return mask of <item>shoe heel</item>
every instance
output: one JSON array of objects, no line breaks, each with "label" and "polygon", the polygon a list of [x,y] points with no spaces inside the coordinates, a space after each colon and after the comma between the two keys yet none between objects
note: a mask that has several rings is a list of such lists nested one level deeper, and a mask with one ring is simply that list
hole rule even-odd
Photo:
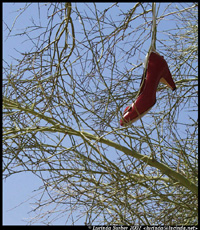
[{"label": "shoe heel", "polygon": [[176,86],[172,78],[172,76],[168,68],[168,66],[163,72],[162,76],[160,80],[161,83],[165,84],[174,91],[176,88]]}]

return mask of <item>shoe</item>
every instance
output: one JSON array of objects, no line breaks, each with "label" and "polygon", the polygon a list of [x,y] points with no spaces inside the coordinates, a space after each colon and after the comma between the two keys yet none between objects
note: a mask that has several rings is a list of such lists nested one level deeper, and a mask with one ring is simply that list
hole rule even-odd
[{"label": "shoe", "polygon": [[156,102],[156,93],[159,82],[166,84],[169,87],[173,90],[177,89],[173,80],[169,69],[167,63],[163,57],[156,52],[152,51],[149,56],[147,69],[146,71],[146,75],[144,72],[142,79],[139,92],[138,97],[135,102],[133,102],[130,106],[126,107],[125,111],[124,111],[122,119],[120,121],[120,125],[123,126],[130,124],[136,121],[145,115],[153,106]]}]

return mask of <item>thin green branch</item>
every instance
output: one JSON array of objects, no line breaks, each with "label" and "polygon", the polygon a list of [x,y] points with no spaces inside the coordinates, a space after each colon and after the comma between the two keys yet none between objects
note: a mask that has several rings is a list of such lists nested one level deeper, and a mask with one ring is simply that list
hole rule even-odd
[{"label": "thin green branch", "polygon": [[[197,195],[198,193],[198,188],[195,184],[185,177],[179,173],[170,168],[166,165],[157,161],[157,160],[151,158],[147,156],[143,155],[132,149],[128,149],[128,148],[108,139],[103,138],[99,137],[87,132],[79,131],[75,130],[70,127],[66,126],[62,124],[57,120],[44,115],[37,112],[28,108],[23,107],[16,102],[6,98],[3,98],[3,101],[5,108],[10,108],[20,110],[31,114],[41,118],[52,124],[57,126],[57,128],[56,129],[52,128],[51,131],[55,131],[67,134],[72,135],[78,136],[84,139],[87,138],[91,140],[95,140],[97,142],[105,144],[114,148],[128,155],[138,159],[139,160],[141,160],[149,165],[158,169],[164,174],[170,177],[173,177],[176,181],[181,183],[182,185],[186,187],[195,194]],[[49,132],[49,129],[45,130]],[[7,135],[9,134],[7,131]]]}]

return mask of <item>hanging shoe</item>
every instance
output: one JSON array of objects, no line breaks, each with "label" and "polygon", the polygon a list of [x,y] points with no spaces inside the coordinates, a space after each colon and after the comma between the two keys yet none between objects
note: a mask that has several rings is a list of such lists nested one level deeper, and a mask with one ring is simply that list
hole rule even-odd
[{"label": "hanging shoe", "polygon": [[127,125],[136,121],[146,114],[153,106],[156,102],[156,93],[159,82],[161,82],[165,84],[173,90],[177,89],[173,80],[167,64],[167,63],[163,57],[156,52],[151,52],[149,56],[147,69],[146,72],[146,77],[143,75],[140,88],[139,95],[135,102],[133,102],[130,106],[126,107],[125,111],[124,111],[122,119],[120,121],[120,125],[122,126]]}]

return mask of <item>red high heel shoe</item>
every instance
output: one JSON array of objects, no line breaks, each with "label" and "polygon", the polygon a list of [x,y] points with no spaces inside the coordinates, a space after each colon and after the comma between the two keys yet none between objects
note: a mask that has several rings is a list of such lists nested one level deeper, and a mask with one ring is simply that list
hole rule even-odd
[{"label": "red high heel shoe", "polygon": [[165,84],[173,90],[177,89],[173,80],[167,64],[167,63],[163,57],[156,52],[151,52],[149,56],[147,69],[146,72],[146,78],[144,72],[140,88],[139,95],[135,102],[133,102],[130,106],[126,107],[125,111],[124,111],[122,119],[120,121],[120,125],[122,126],[127,125],[136,121],[146,114],[153,106],[156,102],[156,93],[159,82],[161,82]]}]

